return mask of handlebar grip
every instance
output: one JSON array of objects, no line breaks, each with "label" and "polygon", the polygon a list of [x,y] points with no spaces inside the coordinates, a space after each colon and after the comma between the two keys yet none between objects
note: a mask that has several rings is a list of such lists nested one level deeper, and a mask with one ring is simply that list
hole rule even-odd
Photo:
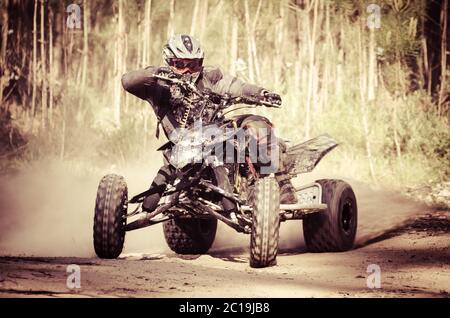
[{"label": "handlebar grip", "polygon": [[252,105],[256,105],[269,107],[274,108],[279,108],[282,106],[277,104],[276,104],[268,102],[268,101],[261,100],[260,98],[252,97],[241,97],[237,99],[238,104],[240,102]]}]

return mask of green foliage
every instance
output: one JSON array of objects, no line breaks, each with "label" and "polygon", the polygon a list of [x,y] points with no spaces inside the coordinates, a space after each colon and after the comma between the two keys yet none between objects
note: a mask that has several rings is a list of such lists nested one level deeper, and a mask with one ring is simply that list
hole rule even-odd
[{"label": "green foliage", "polygon": [[[264,0],[258,19],[254,21],[259,0],[248,0],[250,21],[249,26],[254,29],[254,39],[260,76],[254,80],[260,85],[281,93],[283,98],[283,109],[278,111],[259,109],[255,111],[272,119],[282,136],[294,143],[304,141],[306,137],[306,108],[310,97],[310,137],[327,132],[342,144],[325,161],[324,168],[359,179],[370,179],[366,144],[370,145],[377,181],[395,185],[419,183],[450,178],[450,140],[448,119],[435,113],[436,106],[425,91],[411,92],[411,58],[418,58],[420,40],[419,25],[425,11],[426,0],[409,1],[391,0],[378,1],[381,8],[381,28],[375,31],[375,49],[377,58],[375,100],[367,102],[367,92],[362,90],[361,85],[367,78],[370,34],[365,24],[367,19],[367,5],[374,1],[320,1],[317,16],[314,21],[314,7],[295,7],[291,1]],[[163,142],[154,139],[155,120],[148,104],[122,91],[120,127],[114,122],[113,97],[118,74],[114,73],[115,54],[117,37],[117,1],[89,2],[91,14],[90,22],[87,85],[83,93],[80,88],[80,68],[82,64],[83,33],[53,34],[63,61],[57,64],[58,76],[52,82],[54,90],[54,111],[52,124],[45,130],[40,130],[23,120],[17,120],[28,145],[16,158],[21,161],[30,161],[48,156],[68,160],[88,160],[92,165],[123,164],[132,160],[146,159],[148,151]],[[231,48],[236,43],[240,67],[236,73],[241,79],[249,80],[249,48],[253,34],[248,34],[243,1],[210,1],[206,13],[200,9],[194,35],[201,38],[206,53],[205,64],[221,66],[224,71],[231,69]],[[144,0],[125,2],[126,71],[141,67],[139,58],[142,47],[142,33]],[[166,40],[168,27],[169,0],[152,0],[150,47],[150,65],[161,64],[161,49]],[[176,32],[190,33],[194,1],[176,1],[173,24]],[[238,34],[237,42],[232,44],[232,25],[237,17]],[[56,1],[49,5],[56,13],[65,7]],[[364,130],[363,109],[367,111],[368,132]],[[312,41],[312,27],[315,22],[317,27],[315,37]],[[207,27],[200,28],[204,17]],[[313,48],[315,53],[311,62],[310,52]],[[23,109],[29,108],[28,102],[24,102]],[[327,20],[325,3],[329,9]],[[361,95],[365,96],[365,103],[361,102]],[[26,48],[31,55],[31,46]],[[35,119],[39,121],[39,110]]]}]

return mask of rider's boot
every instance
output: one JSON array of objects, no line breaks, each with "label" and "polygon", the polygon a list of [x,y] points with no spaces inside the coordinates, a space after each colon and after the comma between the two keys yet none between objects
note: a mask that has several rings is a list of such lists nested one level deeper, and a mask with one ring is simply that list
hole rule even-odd
[{"label": "rider's boot", "polygon": [[161,194],[157,193],[155,193],[145,197],[142,205],[142,209],[144,212],[148,212],[148,213],[153,211],[156,209],[161,198]]},{"label": "rider's boot", "polygon": [[145,197],[142,206],[143,211],[147,212],[151,212],[156,209],[161,198],[166,188],[166,185],[169,183],[173,176],[173,170],[169,165],[165,165],[159,170],[152,183],[149,189],[155,189],[156,193],[151,194]]},{"label": "rider's boot", "polygon": [[293,186],[290,178],[288,175],[280,174],[276,174],[275,177],[279,185],[280,189],[280,204],[293,204],[297,203],[297,197],[295,192],[295,188]]},{"label": "rider's boot", "polygon": [[275,174],[275,178],[278,183],[280,190],[280,204],[294,204],[298,202],[296,193],[291,181],[291,176],[289,173],[293,167],[293,160],[288,156],[287,151],[287,146],[285,142],[281,139],[279,139],[280,155],[280,164],[279,171]]}]

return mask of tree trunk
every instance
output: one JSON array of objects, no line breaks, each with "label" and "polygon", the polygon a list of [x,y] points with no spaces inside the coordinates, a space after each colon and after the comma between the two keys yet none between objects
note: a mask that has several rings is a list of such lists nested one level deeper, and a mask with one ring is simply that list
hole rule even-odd
[{"label": "tree trunk", "polygon": [[38,0],[34,0],[33,26],[33,61],[32,65],[33,71],[33,77],[32,96],[31,117],[34,118],[36,107],[36,98],[37,66],[37,6]]},{"label": "tree trunk", "polygon": [[[302,58],[301,41],[301,36],[302,32],[301,23],[300,9],[297,5],[294,10],[295,20],[295,27],[296,25],[295,34],[295,59],[294,82],[294,94],[296,100],[300,102],[302,95],[302,84],[301,86],[302,73],[301,56]],[[297,118],[298,107],[292,107],[293,114],[293,118]]]},{"label": "tree trunk", "polygon": [[5,0],[0,5],[0,13],[2,21],[1,25],[2,25],[2,35],[0,58],[0,69],[3,70],[3,74],[0,74],[0,108],[3,104],[4,86],[6,85],[5,81],[6,71],[7,71],[6,64],[6,57],[8,42],[8,32],[9,28],[8,11],[8,0]]},{"label": "tree trunk", "polygon": [[152,39],[151,30],[151,18],[152,0],[146,0],[145,3],[145,8],[143,29],[144,29],[142,33],[143,35],[143,41],[142,57],[141,66],[144,67],[148,66],[150,62],[151,56],[151,37]]},{"label": "tree trunk", "polygon": [[369,132],[367,109],[367,101],[366,97],[367,87],[367,79],[366,68],[365,66],[367,62],[366,59],[366,51],[364,43],[362,36],[362,31],[364,28],[361,21],[361,24],[358,28],[358,39],[359,73],[360,99],[360,107],[361,119],[363,131],[365,142],[365,148],[371,177],[374,182],[376,182],[376,178],[372,154]]},{"label": "tree trunk", "polygon": [[237,12],[236,12],[232,15],[231,40],[231,45],[230,43],[231,50],[230,59],[231,57],[230,66],[230,72],[232,75],[236,75],[236,66],[238,58],[238,36],[239,28]]},{"label": "tree trunk", "polygon": [[200,2],[200,0],[195,0],[195,3],[193,11],[192,19],[191,24],[190,33],[192,36],[196,36],[195,31],[196,33],[196,27],[198,18],[198,14]]},{"label": "tree trunk", "polygon": [[40,39],[41,67],[41,78],[42,82],[41,93],[41,122],[42,128],[46,129],[47,119],[47,77],[48,75],[46,69],[46,65],[45,42],[45,30],[44,25],[45,19],[44,21],[45,15],[44,13],[45,9],[45,0],[41,0],[40,13],[40,29],[41,35]]},{"label": "tree trunk", "polygon": [[256,43],[256,35],[255,37],[256,32],[256,28],[260,13],[262,5],[262,0],[259,0],[257,8],[253,22],[251,30],[251,43],[253,62],[254,67],[255,71],[256,81],[258,84],[260,81],[261,76],[260,73],[260,68],[258,60],[257,50]]},{"label": "tree trunk", "polygon": [[341,15],[339,18],[340,25],[340,29],[339,33],[340,37],[340,43],[337,44],[337,51],[338,49],[337,58],[338,61],[336,67],[335,91],[336,98],[340,99],[343,92],[342,86],[343,87],[342,83],[343,75],[343,66],[345,62],[344,59],[344,47],[343,45],[346,41],[346,37],[345,32],[343,26],[344,20]]},{"label": "tree trunk", "polygon": [[375,45],[376,47],[375,38],[375,33],[374,28],[369,28],[369,33],[370,31],[369,38],[369,54],[368,77],[368,83],[367,92],[368,100],[369,102],[375,99],[375,83],[377,71],[376,70],[377,67],[376,62]]},{"label": "tree trunk", "polygon": [[82,67],[80,87],[79,102],[78,108],[78,112],[83,112],[82,107],[85,100],[86,77],[87,75],[88,55],[89,49],[88,44],[89,22],[89,13],[90,15],[89,7],[89,3],[87,0],[83,0],[83,40],[82,63]]},{"label": "tree trunk", "polygon": [[201,23],[200,28],[201,26],[199,37],[201,43],[203,42],[207,27],[208,10],[209,6],[208,0],[203,0],[202,14],[201,19]]},{"label": "tree trunk", "polygon": [[252,36],[251,32],[250,21],[249,7],[248,0],[244,0],[245,14],[245,23],[247,39],[247,57],[248,75],[250,82],[254,82],[255,81],[254,70],[254,63],[252,51],[252,39],[251,41]]},{"label": "tree trunk", "polygon": [[[230,43],[231,45],[230,34],[230,30],[231,26],[230,23],[231,19],[227,16],[228,17],[224,18],[223,23],[221,43],[223,43],[223,48],[225,52],[228,52],[228,54],[231,54],[231,48]],[[223,65],[224,63],[223,68],[227,70],[229,72],[230,67],[229,63],[229,59],[225,59]]]},{"label": "tree trunk", "polygon": [[441,10],[440,21],[442,33],[441,34],[441,75],[439,96],[438,105],[438,115],[442,114],[444,104],[448,94],[449,94],[447,86],[447,52],[448,30],[448,0],[443,0],[441,6]]},{"label": "tree trunk", "polygon": [[[124,29],[123,36],[123,54],[121,68],[121,75],[125,73],[127,69],[128,51],[128,38],[127,34]],[[125,106],[124,109],[126,115],[128,113],[129,107],[130,94],[123,94]],[[125,25],[124,28],[125,30]]]},{"label": "tree trunk", "polygon": [[[145,23],[141,13],[142,9],[141,5],[138,1],[137,23],[137,34],[138,36],[142,36],[142,39],[138,39],[137,43],[136,56],[134,67],[136,69],[140,68],[143,60],[143,49],[145,40],[144,29],[143,24]],[[145,16],[145,3],[144,5],[144,18]]]},{"label": "tree trunk", "polygon": [[395,145],[397,158],[401,164],[402,155],[401,152],[401,147],[398,135],[398,130],[397,125],[398,127],[398,121],[397,116],[398,118],[397,111],[397,107],[395,103],[393,103],[392,106],[393,110],[392,108],[393,113],[392,114],[393,134],[394,143]]},{"label": "tree trunk", "polygon": [[324,51],[325,55],[323,65],[323,75],[321,91],[321,97],[320,112],[322,112],[324,108],[326,108],[328,103],[328,99],[330,71],[330,58],[332,55],[331,49],[332,47],[332,32],[330,29],[330,6],[329,2],[324,4],[325,8],[324,10],[325,12],[325,49]]},{"label": "tree trunk", "polygon": [[427,84],[427,79],[428,63],[426,53],[426,47],[425,26],[425,19],[424,15],[419,17],[420,25],[420,43],[421,47],[420,52],[417,57],[417,64],[419,69],[418,71],[420,78],[420,83],[419,87],[422,88],[426,88]]},{"label": "tree trunk", "polygon": [[116,16],[117,20],[116,42],[115,59],[114,94],[114,121],[117,127],[120,127],[121,123],[121,98],[122,94],[121,79],[122,74],[123,76],[124,42],[125,31],[124,29],[123,4],[123,0],[118,0],[117,2],[118,8]]},{"label": "tree trunk", "polygon": [[49,71],[48,75],[49,81],[48,80],[49,86],[49,122],[51,129],[53,126],[53,88],[54,84],[53,59],[53,19],[54,15],[52,10],[49,10],[48,35],[49,33],[49,46],[48,44],[49,54],[48,58],[49,60]]},{"label": "tree trunk", "polygon": [[175,7],[175,0],[170,0],[169,11],[169,15],[167,33],[167,38],[168,38],[173,35],[175,31],[174,29],[174,25]]},{"label": "tree trunk", "polygon": [[314,5],[312,27],[312,31],[309,30],[309,22],[307,32],[309,36],[309,41],[308,49],[309,47],[308,82],[308,89],[306,107],[305,135],[305,139],[309,139],[310,135],[311,125],[311,113],[312,103],[314,99],[314,74],[316,66],[315,63],[315,44],[317,24],[318,6],[318,0],[314,0]]},{"label": "tree trunk", "polygon": [[278,2],[279,9],[274,30],[275,32],[274,36],[275,50],[275,58],[276,62],[274,64],[275,84],[274,82],[275,87],[279,87],[281,85],[281,81],[283,69],[283,62],[284,64],[283,57],[283,48],[284,44],[283,42],[284,38],[285,12],[285,5],[284,0]]}]

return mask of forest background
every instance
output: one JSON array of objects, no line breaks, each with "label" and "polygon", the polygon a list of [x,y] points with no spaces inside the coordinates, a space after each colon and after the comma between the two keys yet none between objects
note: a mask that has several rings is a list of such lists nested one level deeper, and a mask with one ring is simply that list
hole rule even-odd
[{"label": "forest background", "polygon": [[162,64],[161,50],[169,35],[176,33],[192,34],[200,40],[206,53],[205,64],[219,66],[227,72],[281,94],[283,101],[283,110],[257,110],[275,123],[280,135],[294,144],[327,132],[341,144],[321,165],[321,169],[369,183],[403,189],[418,189],[436,184],[450,184],[450,135],[449,130],[450,55],[448,29],[448,1],[402,0],[359,1],[293,0],[111,0],[100,1],[0,0],[0,170],[5,173],[20,170],[38,160],[59,160],[74,169],[93,169],[154,161],[154,149],[165,141],[155,139],[156,120],[149,105],[124,91],[120,81],[121,75],[130,70]]}]

